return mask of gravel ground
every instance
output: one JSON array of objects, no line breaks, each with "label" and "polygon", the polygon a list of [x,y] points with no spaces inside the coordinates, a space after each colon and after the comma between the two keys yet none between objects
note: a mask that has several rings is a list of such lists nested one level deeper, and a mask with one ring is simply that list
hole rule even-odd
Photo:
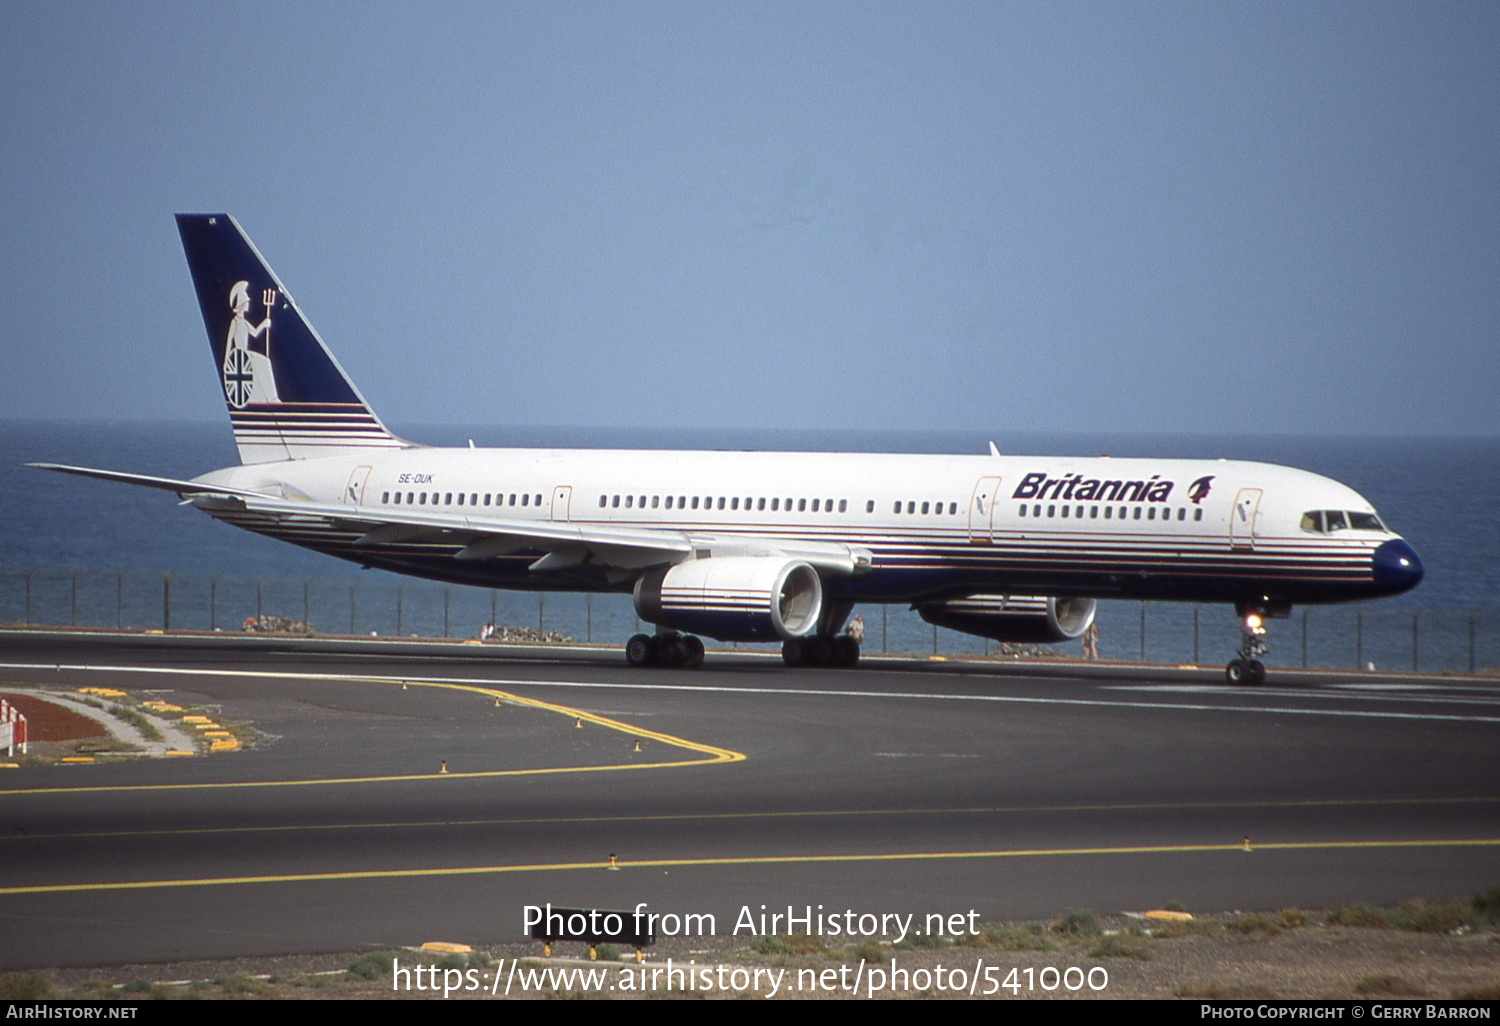
[{"label": "gravel ground", "polygon": [[[1453,999],[1492,1002],[1500,998],[1500,934],[1493,929],[1438,933],[1328,925],[1321,915],[1286,913],[1267,916],[1227,916],[1161,925],[1135,919],[1109,919],[1098,924],[1103,933],[1068,936],[1056,932],[1058,924],[993,924],[981,946],[950,946],[940,950],[892,949],[888,944],[818,950],[804,938],[789,938],[757,953],[740,943],[704,950],[678,941],[651,949],[647,963],[588,961],[581,945],[561,945],[554,958],[544,959],[537,944],[490,947],[474,957],[409,951],[392,953],[401,968],[438,965],[451,968],[452,997],[489,998],[496,971],[515,997],[739,997],[751,991],[768,997],[773,979],[779,983],[778,997],[848,998],[857,979],[860,997],[966,997],[1005,999]],[[442,998],[442,969],[394,978],[387,965],[371,980],[349,974],[351,965],[382,966],[383,960],[367,952],[209,962],[55,970],[0,975],[0,998],[50,997],[144,999],[311,999]],[[522,987],[527,972],[554,972]],[[601,968],[607,974],[590,981],[577,973]],[[1022,945],[1046,950],[1012,950]]]}]

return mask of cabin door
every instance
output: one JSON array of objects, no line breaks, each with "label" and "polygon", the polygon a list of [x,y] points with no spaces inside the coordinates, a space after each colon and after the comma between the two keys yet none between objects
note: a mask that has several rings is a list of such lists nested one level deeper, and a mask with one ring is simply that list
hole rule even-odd
[{"label": "cabin door", "polygon": [[996,523],[996,508],[1001,482],[1000,477],[983,477],[976,482],[971,497],[968,520],[969,542],[973,544],[988,544],[992,542]]},{"label": "cabin door", "polygon": [[347,484],[343,499],[346,504],[357,506],[363,504],[365,488],[372,469],[370,466],[362,466],[355,469],[352,473]]},{"label": "cabin door", "polygon": [[553,521],[565,522],[570,520],[571,486],[556,486],[553,491],[551,509],[551,517]]},{"label": "cabin door", "polygon": [[1259,504],[1263,495],[1263,490],[1256,488],[1244,488],[1239,490],[1231,512],[1230,527],[1230,541],[1232,550],[1253,550],[1256,530]]}]

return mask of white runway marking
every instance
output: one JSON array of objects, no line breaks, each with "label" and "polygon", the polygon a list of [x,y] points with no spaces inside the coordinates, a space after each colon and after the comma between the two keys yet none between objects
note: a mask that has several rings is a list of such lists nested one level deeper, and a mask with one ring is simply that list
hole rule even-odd
[{"label": "white runway marking", "polygon": [[[0,663],[0,669],[119,673],[147,675],[274,679],[396,684],[402,681],[512,687],[668,692],[783,697],[891,699],[1155,710],[1220,713],[1229,712],[1265,715],[1297,715],[1441,722],[1500,723],[1500,716],[1403,712],[1399,711],[1120,701],[1090,699],[829,689],[730,687],[711,685],[644,683],[635,684],[472,677],[432,677],[413,675],[379,675],[92,665]],[[1392,696],[1362,696],[1367,700],[1402,701]],[[1331,696],[1281,693],[1277,697],[1326,697]],[[1421,701],[1445,700],[1428,698]]]}]

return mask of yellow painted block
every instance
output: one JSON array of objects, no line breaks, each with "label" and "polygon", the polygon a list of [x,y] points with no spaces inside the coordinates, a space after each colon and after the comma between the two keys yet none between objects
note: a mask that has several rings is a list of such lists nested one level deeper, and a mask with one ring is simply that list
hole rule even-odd
[{"label": "yellow painted block", "polygon": [[79,693],[95,695],[106,697],[126,697],[127,693],[125,691],[109,688],[88,687],[79,689]]},{"label": "yellow painted block", "polygon": [[154,635],[160,635],[164,633],[164,631],[160,629],[148,629],[143,633]]},{"label": "yellow painted block", "polygon": [[473,950],[470,946],[458,943],[433,941],[421,944],[421,950],[448,953],[469,953]]},{"label": "yellow painted block", "polygon": [[92,763],[96,761],[93,757],[83,756],[75,756],[71,757],[64,757],[61,761],[65,763]]},{"label": "yellow painted block", "polygon": [[210,722],[210,718],[203,715],[188,715],[181,718],[183,723],[205,723]]},{"label": "yellow painted block", "polygon": [[1168,920],[1176,920],[1180,921],[1191,920],[1194,918],[1190,913],[1180,911],[1166,910],[1152,910],[1146,912],[1145,917],[1150,918]]},{"label": "yellow painted block", "polygon": [[197,722],[193,723],[193,728],[201,730],[212,730],[221,729],[221,725],[212,721],[206,721],[204,722]]},{"label": "yellow painted block", "polygon": [[224,730],[206,730],[203,735],[204,737],[217,738],[222,738],[233,737],[231,732]]},{"label": "yellow painted block", "polygon": [[0,769],[19,769],[19,764],[11,762],[0,762]]},{"label": "yellow painted block", "polygon": [[241,744],[236,740],[231,738],[227,740],[216,740],[211,743],[210,750],[214,752],[234,750],[239,748]]},{"label": "yellow painted block", "polygon": [[174,749],[169,749],[165,754],[168,756],[188,757],[196,755],[197,753],[190,751]]}]

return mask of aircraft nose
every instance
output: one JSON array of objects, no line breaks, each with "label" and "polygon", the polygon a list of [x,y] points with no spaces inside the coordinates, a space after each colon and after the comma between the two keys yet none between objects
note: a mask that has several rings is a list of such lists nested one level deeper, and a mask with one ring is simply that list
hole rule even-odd
[{"label": "aircraft nose", "polygon": [[1412,546],[1403,539],[1395,539],[1384,543],[1375,550],[1372,559],[1373,580],[1378,587],[1390,593],[1403,592],[1415,587],[1424,578],[1424,568],[1420,558]]}]

